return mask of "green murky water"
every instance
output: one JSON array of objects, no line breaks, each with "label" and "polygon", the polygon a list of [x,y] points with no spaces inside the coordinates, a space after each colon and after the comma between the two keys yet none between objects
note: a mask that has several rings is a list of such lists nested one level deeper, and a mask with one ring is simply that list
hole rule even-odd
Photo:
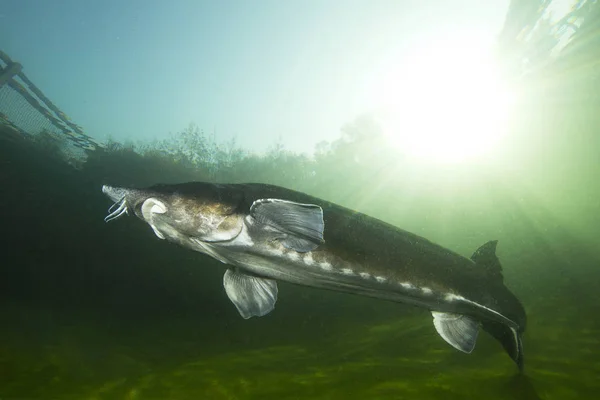
[{"label": "green murky water", "polygon": [[[492,339],[482,334],[474,355],[459,354],[442,342],[433,330],[429,316],[422,313],[410,313],[396,319],[384,319],[365,324],[350,321],[314,324],[309,323],[301,328],[307,334],[289,339],[282,327],[274,327],[272,321],[264,321],[247,331],[238,323],[229,327],[216,323],[202,323],[201,316],[196,323],[168,318],[134,327],[119,326],[110,317],[102,321],[72,316],[73,320],[53,328],[51,341],[39,332],[29,337],[2,332],[4,346],[0,355],[3,398],[141,399],[152,398],[190,399],[303,398],[328,399],[359,398],[387,399],[404,398],[437,399],[481,398],[500,399],[565,399],[594,398],[600,366],[597,356],[600,328],[595,321],[583,318],[581,307],[554,304],[552,316],[543,317],[547,305],[527,309],[533,317],[526,338],[526,375],[518,375],[513,364]],[[20,309],[19,314],[28,314],[30,320],[43,319],[35,310]],[[296,321],[299,326],[305,317],[299,314]],[[287,325],[291,331],[296,330],[291,321]],[[351,311],[344,307],[341,312]]]},{"label": "green murky water", "polygon": [[[470,398],[505,399],[571,399],[594,398],[599,388],[600,364],[598,358],[600,323],[596,315],[600,300],[596,290],[600,281],[595,253],[560,228],[541,208],[535,208],[540,220],[530,217],[524,226],[508,221],[499,232],[505,279],[526,307],[529,323],[524,337],[525,375],[521,375],[497,342],[483,332],[472,355],[458,353],[436,334],[429,313],[398,304],[282,284],[276,311],[261,319],[242,320],[221,289],[222,264],[157,240],[142,224],[130,218],[109,225],[101,222],[107,205],[97,187],[117,161],[101,163],[92,160],[88,171],[75,171],[36,148],[5,141],[2,157],[12,170],[2,175],[4,187],[13,188],[2,195],[4,259],[2,266],[2,323],[0,330],[0,398],[129,399],[250,399],[254,398],[375,399],[459,399]],[[483,239],[476,236],[463,247],[474,247]],[[503,219],[508,212],[493,205]]]},{"label": "green murky water", "polygon": [[[323,147],[313,160],[277,147],[263,157],[242,157],[240,153],[220,154],[222,164],[174,162],[153,151],[142,156],[120,146],[90,154],[86,163],[69,166],[50,142],[29,141],[0,130],[0,400],[17,399],[596,399],[600,388],[600,253],[597,246],[600,233],[600,177],[597,59],[598,8],[593,8],[578,45],[567,48],[566,56],[548,68],[546,52],[531,60],[532,73],[522,79],[518,117],[494,161],[470,166],[410,165],[373,130],[373,123],[359,119],[345,127],[343,138]],[[505,283],[524,304],[529,321],[524,337],[525,371],[522,375],[497,342],[483,331],[472,355],[458,353],[436,334],[430,314],[404,305],[281,284],[276,310],[264,318],[241,319],[222,289],[223,264],[158,240],[148,228],[130,216],[107,225],[102,221],[110,204],[100,191],[102,184],[140,186],[195,180],[273,183],[321,197],[368,214],[428,238],[466,256],[488,240],[498,239]],[[537,2],[514,2],[504,33],[506,59],[523,56],[540,43],[518,43],[514,40],[528,14],[538,12]],[[179,142],[180,150],[199,138],[191,134]]]}]

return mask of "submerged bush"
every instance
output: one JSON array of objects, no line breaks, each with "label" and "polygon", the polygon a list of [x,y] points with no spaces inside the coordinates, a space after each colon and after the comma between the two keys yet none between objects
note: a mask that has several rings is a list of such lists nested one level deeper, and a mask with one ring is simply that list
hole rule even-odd
[{"label": "submerged bush", "polygon": [[376,177],[383,171],[390,171],[398,156],[385,145],[382,132],[375,120],[367,116],[362,116],[342,128],[340,137],[335,141],[318,143],[312,155],[301,154],[288,149],[280,142],[274,143],[262,154],[252,153],[241,148],[234,139],[227,142],[218,142],[215,134],[207,134],[194,123],[166,139],[148,142],[122,144],[114,141],[107,143],[104,150],[93,152],[85,167],[104,177],[119,177],[117,183],[111,178],[111,184],[144,185],[160,182],[170,183],[194,180],[229,183],[251,182],[275,184],[337,201],[348,200],[348,193],[358,194],[369,189]]}]

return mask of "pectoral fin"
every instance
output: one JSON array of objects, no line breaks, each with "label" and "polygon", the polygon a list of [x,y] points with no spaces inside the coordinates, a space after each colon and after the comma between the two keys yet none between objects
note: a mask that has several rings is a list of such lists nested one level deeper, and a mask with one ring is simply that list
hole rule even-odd
[{"label": "pectoral fin", "polygon": [[471,318],[465,315],[432,311],[434,319],[434,325],[438,333],[445,341],[458,350],[467,353],[471,353],[475,346],[479,330],[479,323]]},{"label": "pectoral fin", "polygon": [[264,316],[274,309],[277,298],[278,290],[276,281],[268,279],[245,274],[241,272],[229,269],[224,273],[223,284],[226,292],[229,298],[234,304],[243,318],[247,319],[254,316]]},{"label": "pectoral fin", "polygon": [[323,234],[324,229],[323,212],[320,206],[311,204],[307,204],[297,203],[279,199],[259,199],[254,202],[250,209],[250,213],[257,222],[263,224],[268,225],[282,233],[282,237],[278,238],[284,247],[300,252],[307,252],[316,249],[320,244],[324,243]]}]

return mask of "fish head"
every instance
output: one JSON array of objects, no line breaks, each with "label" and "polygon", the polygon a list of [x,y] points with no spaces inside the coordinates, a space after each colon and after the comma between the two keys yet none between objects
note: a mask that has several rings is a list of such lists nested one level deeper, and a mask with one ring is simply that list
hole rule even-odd
[{"label": "fish head", "polygon": [[243,193],[230,186],[199,182],[192,183],[168,185],[162,184],[143,189],[103,186],[102,191],[115,202],[105,220],[109,221],[117,218],[126,213],[132,213],[151,226],[158,238],[179,242],[189,239],[198,240],[205,242],[216,242],[232,240],[242,231],[244,215],[240,211],[243,200]]}]

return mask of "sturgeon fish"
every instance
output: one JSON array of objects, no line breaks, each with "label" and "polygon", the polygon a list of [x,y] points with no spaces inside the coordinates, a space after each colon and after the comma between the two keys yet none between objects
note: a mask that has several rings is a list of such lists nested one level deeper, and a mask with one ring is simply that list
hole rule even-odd
[{"label": "sturgeon fish", "polygon": [[523,365],[522,335],[526,325],[526,314],[520,302],[503,283],[500,263],[495,253],[497,241],[489,241],[479,248],[469,259],[419,236],[363,214],[317,198],[281,187],[263,184],[218,184],[199,182],[171,185],[161,184],[144,189],[105,186],[101,189],[114,203],[104,221],[110,221],[131,213],[147,223],[158,237],[210,256],[228,265],[222,281],[225,292],[243,318],[266,315],[274,309],[278,294],[277,281],[368,296],[412,305],[430,310],[436,331],[451,346],[465,353],[473,351],[481,327],[501,343],[504,349],[522,371]]}]

